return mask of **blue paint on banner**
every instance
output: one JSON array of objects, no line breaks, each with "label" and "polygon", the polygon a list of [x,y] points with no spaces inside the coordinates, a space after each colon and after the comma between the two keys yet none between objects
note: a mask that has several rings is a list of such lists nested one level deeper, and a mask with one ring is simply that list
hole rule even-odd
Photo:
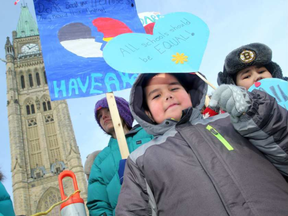
[{"label": "blue paint on banner", "polygon": [[35,9],[39,31],[43,56],[50,94],[52,100],[58,100],[68,98],[86,97],[107,92],[120,90],[131,87],[136,78],[134,74],[125,74],[117,71],[110,67],[103,59],[103,49],[110,40],[120,34],[133,32],[144,33],[144,29],[138,17],[134,0],[34,0]]},{"label": "blue paint on banner", "polygon": [[263,79],[257,82],[249,88],[249,90],[250,92],[256,89],[263,91],[264,91],[275,98],[278,104],[288,110],[288,82],[284,80],[276,78],[265,78],[267,79]]}]

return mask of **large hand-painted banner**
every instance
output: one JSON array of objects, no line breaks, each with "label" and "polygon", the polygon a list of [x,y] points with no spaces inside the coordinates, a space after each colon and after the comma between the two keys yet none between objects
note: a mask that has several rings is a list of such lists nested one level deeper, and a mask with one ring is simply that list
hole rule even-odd
[{"label": "large hand-painted banner", "polygon": [[142,33],[146,33],[137,15],[134,0],[34,0],[34,4],[37,18],[43,55],[50,94],[52,100],[58,100],[68,98],[84,97],[97,94],[119,90],[131,87],[137,75],[119,72],[107,65],[102,56],[103,47],[113,38],[119,34],[135,32]]}]

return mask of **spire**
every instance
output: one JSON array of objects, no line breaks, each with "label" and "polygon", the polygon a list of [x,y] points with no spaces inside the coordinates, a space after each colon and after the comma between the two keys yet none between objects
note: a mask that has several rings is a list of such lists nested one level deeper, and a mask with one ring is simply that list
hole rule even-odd
[{"label": "spire", "polygon": [[27,3],[25,6],[25,4],[21,6],[21,11],[20,16],[18,21],[17,30],[17,38],[26,37],[32,36],[39,35],[39,34],[36,22],[33,18],[28,8]]},{"label": "spire", "polygon": [[9,37],[7,37],[6,40],[5,47],[10,46],[11,46],[11,43]]},{"label": "spire", "polygon": [[9,38],[10,37],[7,37],[5,45],[5,49],[6,55],[10,55],[14,56],[14,50]]}]

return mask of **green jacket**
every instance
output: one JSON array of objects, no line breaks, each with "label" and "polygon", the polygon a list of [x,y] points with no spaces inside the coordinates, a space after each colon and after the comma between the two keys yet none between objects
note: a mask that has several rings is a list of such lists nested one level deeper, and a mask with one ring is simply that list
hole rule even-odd
[{"label": "green jacket", "polygon": [[[107,147],[105,148],[97,155],[91,168],[88,186],[88,192],[87,207],[88,207],[90,216],[109,216],[115,215],[115,210],[117,202],[121,187],[119,178],[118,174],[119,162],[121,160],[121,156],[118,145],[117,140],[111,137]],[[143,144],[153,139],[153,136],[146,133],[144,129],[137,125],[131,130],[126,135],[126,139],[130,154],[136,149]]]},{"label": "green jacket", "polygon": [[15,214],[13,208],[12,202],[9,195],[6,190],[3,184],[0,181],[0,216],[15,216]]}]

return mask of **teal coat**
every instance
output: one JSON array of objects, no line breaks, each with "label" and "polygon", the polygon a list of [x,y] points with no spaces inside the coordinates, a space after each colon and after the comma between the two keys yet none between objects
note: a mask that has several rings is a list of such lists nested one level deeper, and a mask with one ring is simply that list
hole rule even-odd
[{"label": "teal coat", "polygon": [[[120,191],[121,187],[119,178],[118,174],[119,162],[121,160],[121,156],[118,145],[117,140],[111,137],[107,147],[102,150],[95,159],[91,169],[88,186],[88,192],[87,207],[88,207],[90,216],[106,216],[115,215],[114,211],[116,207],[118,198]],[[145,130],[139,126],[136,126],[126,134],[126,139],[130,154],[136,149],[143,144],[153,139],[153,136],[146,133]]]},{"label": "teal coat", "polygon": [[3,184],[0,181],[0,216],[15,216],[15,214],[13,208],[12,202],[9,195],[6,190]]}]

